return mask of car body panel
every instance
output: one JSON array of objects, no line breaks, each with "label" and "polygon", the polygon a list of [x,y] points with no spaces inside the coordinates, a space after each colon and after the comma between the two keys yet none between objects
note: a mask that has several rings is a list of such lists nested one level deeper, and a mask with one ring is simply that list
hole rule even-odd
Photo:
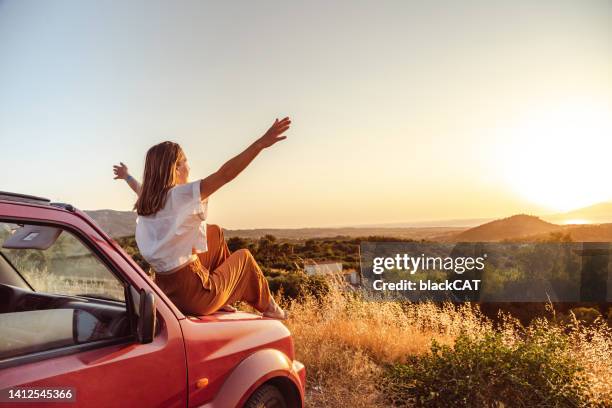
[{"label": "car body panel", "polygon": [[[243,312],[230,313],[221,312],[213,315],[182,320],[181,325],[184,334],[189,373],[188,388],[190,406],[197,406],[211,402],[225,382],[230,373],[234,375],[243,361],[262,350],[273,350],[283,356],[283,359],[274,358],[275,364],[266,363],[261,367],[273,367],[285,376],[291,376],[291,361],[294,355],[293,344],[289,330],[279,321]],[[252,373],[259,377],[239,382],[240,387],[234,389],[233,394],[239,397],[248,391],[254,381],[269,373],[265,370],[257,370]],[[196,384],[202,379],[206,379],[208,386],[199,389]]]},{"label": "car body panel", "polygon": [[246,402],[248,397],[263,384],[273,379],[279,378],[286,378],[292,383],[299,399],[298,406],[303,406],[305,382],[305,370],[303,365],[295,360],[292,362],[285,354],[274,348],[269,348],[256,351],[240,362],[227,378],[213,400],[203,405],[204,408],[242,407]]},{"label": "car body panel", "polygon": [[[144,289],[155,293],[159,330],[151,344],[141,344],[132,339],[121,339],[114,344],[49,356],[34,356],[26,362],[0,369],[0,388],[15,387],[75,387],[77,395],[76,402],[69,406],[90,406],[95,401],[95,406],[165,406],[203,406],[221,408],[241,405],[264,382],[277,377],[289,379],[303,403],[305,372],[302,364],[294,360],[293,342],[289,331],[281,322],[245,312],[218,312],[210,316],[186,317],[117,243],[99,228],[91,218],[81,211],[33,203],[17,203],[0,199],[0,218],[42,224],[48,223],[64,227],[79,236],[122,281],[136,289]],[[206,386],[197,385],[200,379],[206,379]]]},{"label": "car body panel", "polygon": [[[185,356],[181,332],[176,320],[172,318],[151,344],[140,344],[133,341],[125,343],[43,360],[7,368],[0,370],[0,388],[19,387],[74,387],[77,401],[65,404],[72,407],[89,407],[93,404],[97,407],[185,407],[187,403]],[[41,403],[42,407],[50,403]]]},{"label": "car body panel", "polygon": [[[34,361],[0,370],[0,388],[16,387],[40,387],[44,386],[73,387],[77,390],[77,401],[70,406],[91,406],[90,400],[95,398],[97,406],[185,406],[187,402],[185,355],[182,333],[176,316],[164,301],[157,303],[157,315],[161,330],[152,343],[142,344],[127,340],[123,343],[67,355]],[[16,204],[0,201],[0,219],[17,219],[37,223],[46,222],[60,225],[74,232],[98,253],[123,280],[138,288],[149,288],[153,286],[124,259],[101,233],[81,216],[69,211],[52,207],[21,203]],[[161,363],[164,367],[163,371],[159,369]]]}]

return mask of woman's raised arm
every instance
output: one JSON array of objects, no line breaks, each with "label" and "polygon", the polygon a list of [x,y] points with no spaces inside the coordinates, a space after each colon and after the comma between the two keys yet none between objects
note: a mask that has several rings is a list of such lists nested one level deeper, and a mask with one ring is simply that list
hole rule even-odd
[{"label": "woman's raised arm", "polygon": [[204,200],[224,185],[233,179],[245,169],[262,150],[273,145],[279,141],[286,139],[286,136],[280,136],[289,129],[291,122],[288,116],[280,121],[277,119],[266,133],[258,139],[244,151],[228,161],[216,172],[201,180],[200,189],[201,199]]},{"label": "woman's raised arm", "polygon": [[120,162],[120,165],[113,165],[113,171],[115,175],[114,179],[121,179],[125,180],[132,190],[139,196],[141,191],[141,184],[133,177],[129,174],[127,166],[124,163]]}]

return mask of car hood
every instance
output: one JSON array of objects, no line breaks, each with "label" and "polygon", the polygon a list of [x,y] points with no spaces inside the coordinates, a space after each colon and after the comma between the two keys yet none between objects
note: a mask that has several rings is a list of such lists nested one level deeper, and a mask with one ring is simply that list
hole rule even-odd
[{"label": "car hood", "polygon": [[199,360],[212,360],[232,355],[248,354],[254,350],[264,348],[275,348],[281,350],[290,358],[294,358],[292,335],[282,322],[272,319],[245,312],[218,312],[209,316],[188,317],[181,321],[187,352],[192,353],[192,358]]}]

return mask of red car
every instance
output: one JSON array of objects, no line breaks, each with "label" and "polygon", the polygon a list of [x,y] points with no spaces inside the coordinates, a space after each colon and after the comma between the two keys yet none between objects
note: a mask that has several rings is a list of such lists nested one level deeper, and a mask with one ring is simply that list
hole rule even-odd
[{"label": "red car", "polygon": [[96,225],[90,217],[70,205],[51,202],[43,198],[0,192],[0,405],[13,402],[17,406],[56,406],[63,403],[71,407],[207,407],[211,408],[248,407],[303,407],[306,369],[294,356],[293,340],[287,328],[278,321],[243,312],[231,313],[219,312],[209,316],[186,316],[176,307],[122,248]]}]

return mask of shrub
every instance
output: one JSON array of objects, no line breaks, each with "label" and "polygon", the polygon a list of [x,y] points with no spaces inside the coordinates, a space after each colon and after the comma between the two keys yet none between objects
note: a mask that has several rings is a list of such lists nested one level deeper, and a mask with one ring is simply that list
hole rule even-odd
[{"label": "shrub", "polygon": [[239,249],[248,247],[248,242],[246,239],[239,237],[232,237],[227,240],[227,244],[230,251],[231,252],[233,252]]},{"label": "shrub", "polygon": [[546,326],[537,324],[526,335],[524,341],[507,342],[501,333],[488,333],[479,339],[464,333],[458,336],[453,347],[432,341],[431,354],[411,357],[407,364],[389,365],[384,383],[388,389],[390,397],[396,404],[411,404],[424,407],[452,406],[457,407],[571,407],[588,405],[588,385],[583,375],[583,370],[571,355],[567,336]]},{"label": "shrub", "polygon": [[593,308],[585,307],[579,307],[571,309],[571,311],[577,320],[579,320],[584,323],[589,324],[594,324],[595,320],[601,317],[600,313],[597,309]]},{"label": "shrub", "polygon": [[565,313],[557,313],[555,317],[555,321],[559,324],[566,326],[570,326],[576,321],[585,326],[590,326],[595,324],[600,321],[605,321],[605,319],[597,309],[590,307],[575,307],[570,309]]},{"label": "shrub", "polygon": [[137,246],[134,235],[127,237],[121,237],[116,239],[117,242],[147,274],[152,277],[154,273],[151,267],[145,260],[140,253]]},{"label": "shrub", "polygon": [[270,289],[273,293],[281,293],[287,298],[301,300],[308,296],[312,296],[316,299],[320,299],[326,296],[330,289],[330,284],[324,276],[311,276],[299,271],[278,274],[275,276],[268,276],[268,281]]}]

